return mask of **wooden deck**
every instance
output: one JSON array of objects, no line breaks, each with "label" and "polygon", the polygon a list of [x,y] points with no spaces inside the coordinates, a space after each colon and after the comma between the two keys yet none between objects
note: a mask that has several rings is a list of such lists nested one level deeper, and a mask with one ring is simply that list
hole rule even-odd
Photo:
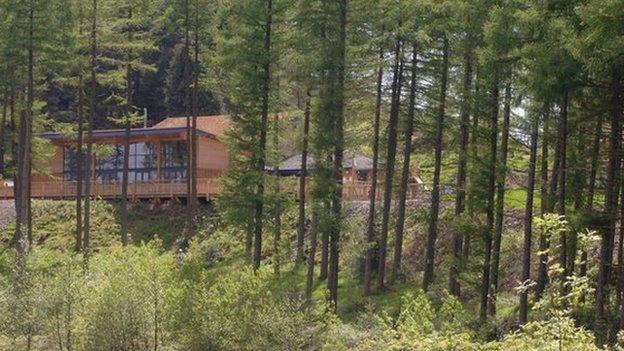
[{"label": "wooden deck", "polygon": [[[157,182],[150,182],[132,183],[128,184],[128,196],[131,198],[166,198],[185,197],[187,193],[186,182]],[[31,196],[34,198],[45,199],[70,199],[76,197],[77,189],[77,183],[64,181],[42,181],[38,182],[32,182]],[[121,182],[104,183],[100,182],[91,182],[91,195],[108,199],[120,197],[121,192]],[[218,179],[214,178],[199,178],[197,184],[197,193],[199,198],[211,198],[219,193]],[[4,199],[13,198],[13,187],[0,187],[0,198]]]},{"label": "wooden deck", "polygon": [[[343,198],[350,200],[354,200],[361,201],[368,200],[371,188],[370,182],[354,182],[352,183],[347,183],[343,184]],[[406,199],[415,199],[422,191],[422,186],[418,184],[408,184]],[[376,193],[376,198],[379,202],[383,199],[384,193],[383,188],[383,184],[377,184]],[[397,191],[397,187],[395,183],[394,191]]]},{"label": "wooden deck", "polygon": [[[132,183],[128,184],[128,196],[135,199],[164,198],[182,198],[187,196],[186,182],[173,182],[155,181],[153,182]],[[76,197],[77,182],[58,181],[33,181],[31,191],[32,197],[40,199],[71,199]],[[366,182],[348,182],[343,185],[343,198],[347,200],[364,201],[369,199],[370,183]],[[118,198],[121,193],[121,183],[117,182],[106,183],[98,182],[91,182],[91,196],[109,199]],[[197,193],[199,198],[212,198],[219,194],[219,178],[198,178]],[[409,184],[406,199],[415,199],[422,190],[422,186],[415,184]],[[9,199],[14,197],[14,187],[0,186],[0,199]],[[298,194],[298,182],[293,181],[285,183],[286,189],[290,188],[293,195]],[[383,186],[377,186],[377,199],[381,200],[383,196]]]}]

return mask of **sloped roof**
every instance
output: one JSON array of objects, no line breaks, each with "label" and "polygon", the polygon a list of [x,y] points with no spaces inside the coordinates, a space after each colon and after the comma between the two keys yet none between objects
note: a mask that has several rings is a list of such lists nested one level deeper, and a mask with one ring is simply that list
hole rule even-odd
[{"label": "sloped roof", "polygon": [[[197,116],[197,129],[216,136],[217,137],[221,137],[229,129],[230,123],[230,117],[227,115],[214,115],[210,116]],[[187,122],[186,117],[169,117],[153,126],[152,128],[177,128],[186,127]]]},{"label": "sloped roof", "polygon": [[[344,153],[343,164],[343,168],[351,168],[359,170],[369,170],[373,168],[373,160],[372,158],[353,152],[347,151]],[[298,154],[290,157],[280,163],[280,171],[298,171],[301,169],[302,155]],[[313,156],[308,155],[307,160],[307,164],[308,170],[312,168],[315,161]]]},{"label": "sloped roof", "polygon": [[[152,136],[176,136],[186,132],[186,127],[183,128],[175,127],[173,128],[135,128],[130,130],[129,136],[132,138],[138,138]],[[102,140],[121,139],[126,137],[126,129],[106,129],[102,130],[93,130],[93,140],[96,141]],[[67,141],[75,140],[75,135],[68,134],[61,132],[43,132],[40,137],[50,140],[62,142]],[[198,135],[212,138],[216,137],[209,133],[205,132],[201,130],[198,130]]]}]

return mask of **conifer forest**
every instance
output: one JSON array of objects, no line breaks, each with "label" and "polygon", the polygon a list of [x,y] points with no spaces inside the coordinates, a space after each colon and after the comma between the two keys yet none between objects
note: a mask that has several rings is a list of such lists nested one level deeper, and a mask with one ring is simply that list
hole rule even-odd
[{"label": "conifer forest", "polygon": [[0,350],[115,351],[250,350],[578,351],[624,351],[624,0],[0,0]]}]

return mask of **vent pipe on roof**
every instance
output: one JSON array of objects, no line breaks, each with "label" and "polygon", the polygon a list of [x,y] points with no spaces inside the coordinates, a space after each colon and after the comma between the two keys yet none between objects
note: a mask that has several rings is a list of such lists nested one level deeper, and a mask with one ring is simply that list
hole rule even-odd
[{"label": "vent pipe on roof", "polygon": [[148,112],[147,108],[143,108],[144,122],[144,128],[147,128],[148,124]]}]

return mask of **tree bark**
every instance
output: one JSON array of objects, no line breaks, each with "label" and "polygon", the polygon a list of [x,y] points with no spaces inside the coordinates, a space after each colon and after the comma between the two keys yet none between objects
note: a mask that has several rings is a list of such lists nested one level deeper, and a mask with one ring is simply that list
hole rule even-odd
[{"label": "tree bark", "polygon": [[389,228],[390,214],[395,166],[397,139],[397,133],[401,90],[403,70],[402,49],[401,39],[397,37],[394,50],[395,58],[393,73],[391,108],[388,124],[387,154],[385,162],[383,203],[381,228],[379,242],[379,257],[376,283],[379,290],[384,289],[385,274],[387,250],[387,240]]},{"label": "tree bark", "polygon": [[406,117],[404,143],[404,154],[398,202],[397,203],[397,220],[396,224],[394,250],[392,270],[389,280],[390,285],[394,283],[399,274],[401,263],[403,244],[406,206],[406,201],[408,186],[410,175],[410,162],[412,150],[412,140],[414,124],[417,84],[418,82],[416,77],[418,60],[417,57],[417,44],[413,42],[412,53],[410,91],[408,112]]},{"label": "tree bark", "polygon": [[262,100],[261,111],[261,121],[259,141],[259,155],[257,155],[256,172],[262,175],[257,186],[256,200],[254,218],[254,245],[253,264],[254,272],[260,267],[262,247],[263,213],[264,191],[264,172],[266,161],[266,138],[268,121],[271,72],[270,67],[269,55],[271,50],[272,8],[272,0],[267,0],[267,16],[265,25],[264,44],[263,50],[265,55],[265,61],[263,64],[263,84],[261,102]]},{"label": "tree bark", "polygon": [[[543,118],[543,130],[541,150],[541,167],[540,172],[541,176],[540,185],[540,216],[543,218],[549,211],[549,190],[548,167],[549,136],[548,135],[549,124],[550,104],[546,103],[544,107]],[[539,299],[542,295],[546,285],[548,277],[548,268],[547,264],[548,260],[548,255],[549,239],[544,235],[540,233],[539,242],[539,254],[538,275],[536,285],[536,295]]]},{"label": "tree bark", "polygon": [[[588,185],[588,193],[587,197],[586,208],[589,212],[593,212],[593,207],[594,201],[599,158],[602,135],[603,120],[603,116],[600,112],[596,121],[593,143],[591,154],[591,160]],[[588,255],[587,251],[584,247],[581,252],[581,260],[579,270],[580,277],[583,277],[587,275],[587,263]]]},{"label": "tree bark", "polygon": [[339,36],[336,49],[336,89],[333,98],[332,105],[335,109],[335,138],[333,168],[333,175],[336,185],[332,190],[332,211],[335,222],[330,233],[330,256],[328,282],[329,296],[335,313],[337,311],[338,293],[339,247],[339,242],[341,230],[342,206],[342,191],[343,169],[342,165],[344,148],[344,95],[346,67],[345,68],[346,52],[347,12],[347,0],[340,0],[339,7]]},{"label": "tree bark", "polygon": [[[273,260],[274,266],[274,274],[279,275],[280,271],[281,258],[280,253],[281,229],[281,217],[282,213],[281,202],[281,193],[279,169],[279,160],[276,160],[273,170],[275,175],[275,190],[276,202],[273,216],[274,224]],[[274,135],[273,141],[274,149],[279,153],[280,148],[279,139],[279,114],[275,114],[274,121]]]},{"label": "tree bark", "polygon": [[489,314],[493,316],[496,314],[496,297],[498,289],[500,254],[503,230],[504,230],[504,206],[507,165],[510,117],[511,113],[511,86],[509,82],[505,87],[504,108],[499,160],[497,162],[497,171],[495,225],[493,241],[491,271],[491,289],[488,310]]},{"label": "tree bark", "polygon": [[77,119],[78,129],[76,155],[76,178],[76,205],[75,210],[76,216],[75,239],[75,244],[74,251],[79,253],[82,249],[83,217],[82,209],[83,191],[84,182],[83,184],[84,149],[83,142],[84,136],[84,85],[82,71],[82,67],[78,79],[78,104]]},{"label": "tree bark", "polygon": [[199,57],[201,48],[199,37],[199,33],[200,27],[198,10],[196,9],[195,14],[194,37],[194,55],[193,78],[193,83],[191,93],[191,136],[190,140],[191,154],[190,193],[189,204],[190,216],[192,220],[189,233],[191,239],[196,233],[195,222],[198,211],[198,202],[197,187],[198,181],[197,177],[198,159],[198,147],[197,122],[199,111],[198,100],[200,68],[200,61]]},{"label": "tree bark", "polygon": [[318,215],[318,211],[317,204],[313,201],[312,208],[312,214],[310,230],[310,246],[307,261],[306,291],[306,300],[310,302],[312,293],[314,280],[314,273],[315,259],[317,247],[317,233]]},{"label": "tree bark", "polygon": [[[189,246],[190,239],[194,234],[194,218],[192,201],[193,153],[192,126],[192,110],[193,88],[191,82],[194,82],[193,72],[189,73],[186,68],[184,83],[189,85],[184,87],[185,94],[186,130],[186,149],[187,153],[186,168],[186,177],[185,181],[186,189],[186,226],[184,235],[181,246],[184,250]],[[190,50],[191,42],[190,31],[191,27],[190,18],[190,7],[189,0],[185,0],[184,5],[184,54],[185,64],[188,65],[190,60]]]},{"label": "tree bark", "polygon": [[[382,97],[383,77],[383,68],[381,62],[377,72],[376,97],[373,132],[373,162],[371,174],[371,185],[369,195],[369,208],[366,229],[366,247],[364,273],[363,295],[368,297],[370,290],[373,267],[373,260],[375,240],[375,232],[376,198],[378,178],[379,145],[380,123]],[[379,49],[379,61],[383,60],[384,54],[383,48]]]},{"label": "tree bark", "polygon": [[[128,241],[128,194],[130,147],[131,119],[132,111],[132,75],[131,56],[128,52],[126,59],[126,87],[125,126],[124,151],[123,160],[121,209],[121,219],[120,234],[122,245],[127,247]],[[129,9],[128,18],[130,21],[132,18],[132,9]],[[132,35],[129,31],[128,36],[129,43],[132,39]]]},{"label": "tree bark", "polygon": [[[329,257],[329,232],[324,229],[321,232],[321,256],[319,272],[319,280],[323,280],[327,279],[328,275]],[[324,212],[329,214],[330,208],[330,203],[326,200],[324,203]]]},{"label": "tree bark", "polygon": [[[607,228],[602,231],[602,239],[600,247],[600,257],[599,268],[596,291],[596,307],[599,321],[604,320],[606,312],[605,306],[607,301],[606,288],[612,262],[616,213],[617,205],[617,194],[615,194],[616,185],[619,180],[619,175],[621,156],[621,127],[622,101],[621,90],[622,88],[620,72],[616,70],[612,73],[611,82],[611,104],[610,119],[611,131],[609,137],[609,143],[607,177],[607,182],[605,192],[605,209],[606,213],[610,218],[610,222]],[[598,329],[600,323],[596,323]]]},{"label": "tree bark", "polygon": [[489,298],[490,286],[490,271],[492,244],[492,236],[494,228],[494,206],[496,169],[497,147],[498,123],[498,112],[499,108],[498,103],[499,98],[498,75],[495,71],[490,93],[491,124],[490,131],[490,153],[486,213],[487,221],[484,238],[484,260],[481,289],[479,321],[483,324],[487,318],[487,307]]},{"label": "tree bark", "polygon": [[443,47],[442,68],[440,84],[440,97],[438,109],[438,114],[435,123],[436,126],[434,152],[434,174],[432,190],[432,195],[427,240],[425,264],[422,287],[425,292],[428,291],[429,286],[433,281],[435,257],[435,248],[437,237],[437,228],[439,211],[440,193],[440,179],[442,156],[444,121],[446,105],[448,75],[449,67],[449,41],[446,35],[443,39]]},{"label": "tree bark", "polygon": [[[621,183],[624,179],[622,173],[620,173],[620,192],[619,217],[620,223],[618,237],[617,265],[618,269],[616,292],[616,305],[620,313],[624,313],[622,310],[623,304],[624,281],[624,277],[622,274],[624,273],[624,269],[623,265],[624,261],[624,195],[624,187]],[[620,321],[620,326],[624,328],[624,321]]]},{"label": "tree bark", "polygon": [[[467,166],[471,105],[472,69],[472,53],[470,48],[464,55],[464,75],[462,92],[461,115],[460,133],[459,142],[458,165],[456,185],[455,216],[460,216],[465,209]],[[451,263],[449,274],[449,293],[457,297],[461,295],[461,288],[458,281],[459,265],[462,258],[462,251],[463,241],[462,234],[454,230],[452,239],[453,245],[453,260]]]},{"label": "tree bark", "polygon": [[295,264],[298,265],[303,261],[304,253],[305,224],[306,218],[305,212],[306,208],[306,191],[307,169],[309,134],[311,107],[311,94],[309,86],[306,90],[306,98],[304,112],[304,121],[302,143],[301,172],[299,180],[299,191],[298,214],[297,239],[297,250]]},{"label": "tree bark", "polygon": [[[534,195],[536,172],[537,150],[539,126],[539,118],[535,115],[532,125],[531,137],[530,154],[527,185],[527,194],[525,210],[524,227],[524,239],[522,265],[522,281],[526,282],[530,280],[531,257],[532,241],[532,231],[533,213]],[[528,318],[528,291],[524,290],[520,292],[519,321],[521,325],[526,323]]]},{"label": "tree bark", "polygon": [[25,255],[28,250],[28,246],[23,242],[24,238],[24,229],[26,229],[26,234],[30,233],[30,203],[31,167],[31,140],[33,115],[34,93],[34,23],[35,19],[34,10],[31,6],[28,11],[29,22],[27,52],[27,89],[26,106],[20,118],[20,130],[17,177],[20,181],[17,185],[16,203],[19,205],[16,208],[16,223],[13,241],[16,251],[16,273],[19,285],[22,281],[25,267]]},{"label": "tree bark", "polygon": [[[566,186],[567,164],[567,155],[568,113],[568,88],[566,85],[563,92],[563,99],[561,108],[560,127],[559,137],[561,141],[560,154],[559,190],[558,199],[558,213],[564,217],[566,213]],[[567,252],[568,248],[567,239],[567,234],[564,232],[560,234],[560,250],[559,263],[564,270],[562,280],[562,286],[566,276],[568,276],[572,273],[567,271]]]},{"label": "tree bark", "polygon": [[6,121],[9,102],[9,94],[7,91],[4,96],[2,111],[2,118],[0,122],[0,175],[2,178],[6,178],[5,165],[5,156],[6,134]]},{"label": "tree bark", "polygon": [[92,6],[91,41],[91,53],[90,72],[91,80],[89,117],[87,135],[87,155],[85,195],[84,213],[83,242],[83,259],[85,267],[88,267],[90,238],[90,213],[91,191],[91,185],[94,171],[93,146],[93,130],[96,113],[96,100],[97,78],[96,72],[97,64],[97,8],[98,0],[92,0]]}]

